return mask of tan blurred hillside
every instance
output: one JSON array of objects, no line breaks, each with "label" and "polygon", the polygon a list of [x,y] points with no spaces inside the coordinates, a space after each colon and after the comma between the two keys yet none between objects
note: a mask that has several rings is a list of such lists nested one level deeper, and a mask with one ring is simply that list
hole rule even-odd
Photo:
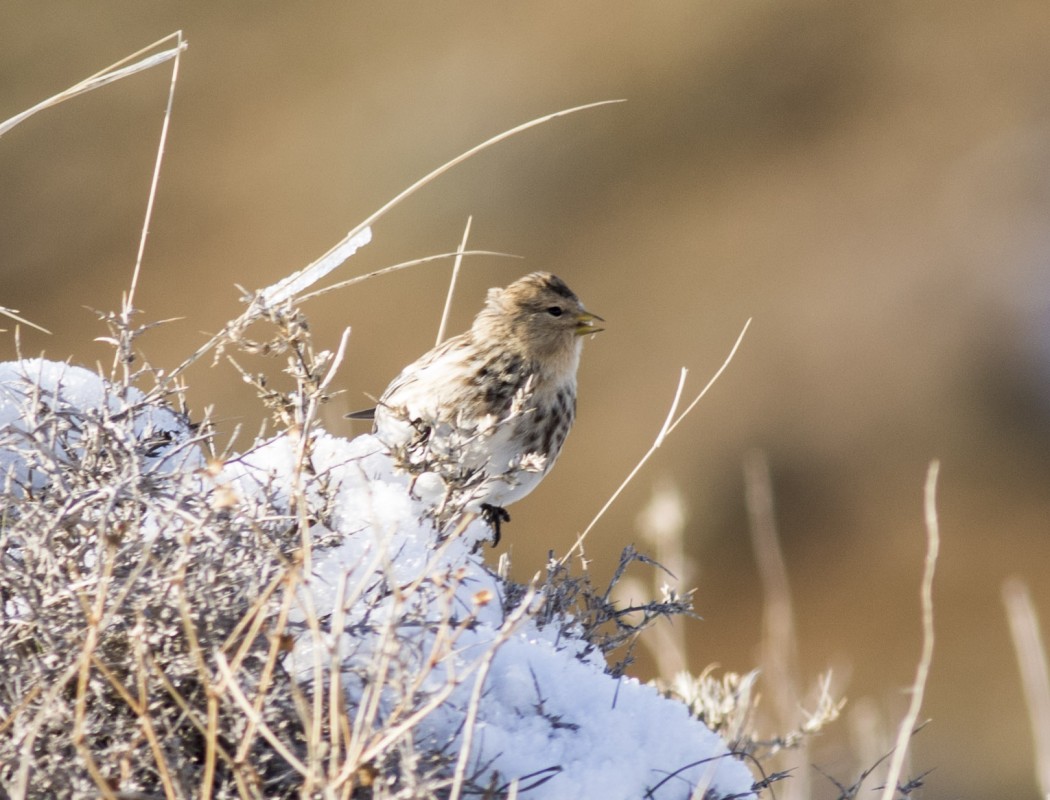
[{"label": "tan blurred hillside", "polygon": [[[919,649],[918,587],[923,559],[922,484],[929,459],[940,458],[942,553],[935,589],[938,640],[924,714],[933,721],[914,741],[913,771],[931,769],[924,799],[1036,797],[1029,730],[999,593],[1006,576],[1022,576],[1050,620],[1050,90],[1050,5],[1034,2],[670,2],[658,4],[402,4],[8,3],[0,27],[0,119],[5,119],[177,28],[188,40],[138,299],[143,322],[181,316],[140,340],[152,363],[169,368],[240,309],[236,285],[260,288],[317,257],[364,217],[422,174],[489,136],[544,113],[595,100],[625,98],[628,102],[560,119],[482,154],[418,193],[376,226],[375,241],[338,273],[343,277],[457,246],[467,215],[474,214],[471,246],[517,254],[525,261],[487,258],[467,262],[452,327],[467,326],[486,290],[536,268],[556,271],[609,326],[585,347],[578,424],[552,477],[513,511],[505,536],[520,578],[542,569],[548,548],[563,552],[653,441],[684,365],[696,390],[718,366],[748,316],[755,320],[735,363],[590,537],[595,573],[607,576],[621,547],[638,539],[634,521],[658,479],[672,476],[688,500],[691,553],[700,562],[696,606],[705,621],[689,624],[692,666],[748,670],[757,659],[762,597],[749,547],[741,463],[752,447],[769,453],[783,546],[795,595],[804,675],[834,666],[854,707],[869,697],[893,725],[903,712]],[[170,74],[160,68],[40,114],[0,139],[0,301],[55,333],[23,332],[23,351],[88,364],[110,357],[91,309],[114,310],[131,275]],[[307,307],[319,346],[335,347],[344,325],[353,327],[340,396],[327,415],[333,433],[360,432],[341,419],[434,342],[449,271],[447,264],[419,268],[324,298]],[[228,431],[243,422],[245,445],[260,419],[249,391],[226,365],[189,375],[195,404],[214,403]],[[855,776],[846,719],[819,741],[812,760],[842,781]],[[815,796],[834,796],[833,788],[814,773]]]}]

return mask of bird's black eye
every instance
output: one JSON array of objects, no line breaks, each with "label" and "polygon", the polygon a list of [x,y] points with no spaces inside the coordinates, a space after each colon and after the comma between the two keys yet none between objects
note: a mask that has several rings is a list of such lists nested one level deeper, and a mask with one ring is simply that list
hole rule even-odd
[{"label": "bird's black eye", "polygon": [[563,308],[556,306],[552,306],[546,309],[547,313],[555,317],[560,317],[563,313]]}]

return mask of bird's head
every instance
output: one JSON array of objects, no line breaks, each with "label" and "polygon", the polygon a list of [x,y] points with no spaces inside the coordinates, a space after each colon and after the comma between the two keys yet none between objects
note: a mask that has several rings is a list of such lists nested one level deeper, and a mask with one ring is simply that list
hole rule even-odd
[{"label": "bird's head", "polygon": [[475,320],[474,329],[476,334],[500,340],[508,347],[516,350],[531,362],[550,365],[553,370],[570,369],[574,372],[578,360],[582,336],[604,330],[596,325],[602,318],[586,310],[578,298],[560,278],[547,272],[535,272],[521,278],[503,289],[490,289],[485,307]]}]

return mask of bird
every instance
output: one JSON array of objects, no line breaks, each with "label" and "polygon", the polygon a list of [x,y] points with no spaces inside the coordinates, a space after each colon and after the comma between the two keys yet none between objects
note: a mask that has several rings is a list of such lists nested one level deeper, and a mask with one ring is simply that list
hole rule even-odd
[{"label": "bird", "polygon": [[548,272],[533,272],[502,288],[491,288],[470,329],[441,343],[402,370],[381,395],[375,408],[346,415],[355,419],[374,419],[373,433],[387,447],[398,467],[415,476],[435,472],[452,494],[452,507],[481,513],[493,527],[493,544],[500,542],[500,523],[510,521],[505,506],[531,493],[553,466],[575,419],[578,369],[584,336],[602,331],[602,317],[588,311],[563,280]]}]

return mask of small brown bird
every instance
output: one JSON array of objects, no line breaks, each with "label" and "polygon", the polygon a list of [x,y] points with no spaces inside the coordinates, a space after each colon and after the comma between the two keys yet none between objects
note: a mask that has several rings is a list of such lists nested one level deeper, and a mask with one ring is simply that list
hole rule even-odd
[{"label": "small brown bird", "polygon": [[[594,325],[603,319],[587,311],[563,280],[547,272],[534,272],[501,289],[489,289],[485,306],[466,332],[445,341],[405,368],[383,393],[374,412],[374,432],[389,449],[400,466],[413,474],[437,473],[455,493],[461,508],[482,510],[493,525],[497,543],[500,535],[499,523],[510,518],[502,508],[531,492],[554,464],[575,418],[577,374],[583,336],[603,330]],[[372,412],[358,412],[348,416],[366,419]]]}]

